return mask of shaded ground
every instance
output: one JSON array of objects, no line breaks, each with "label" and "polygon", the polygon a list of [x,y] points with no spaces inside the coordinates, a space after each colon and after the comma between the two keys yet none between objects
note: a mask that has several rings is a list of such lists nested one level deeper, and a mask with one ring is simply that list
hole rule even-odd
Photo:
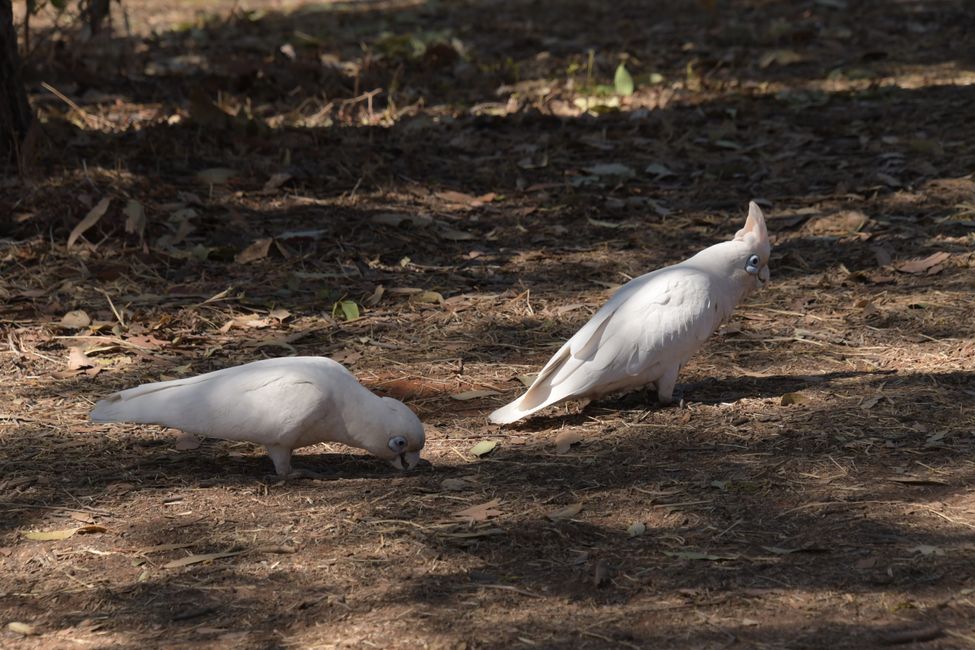
[{"label": "shaded ground", "polygon": [[[0,298],[0,398],[0,622],[3,647],[727,648],[860,648],[894,644],[953,649],[975,644],[975,514],[973,444],[975,156],[970,119],[975,102],[970,45],[975,12],[964,2],[794,2],[675,3],[371,2],[248,10],[253,3],[141,3],[113,16],[114,30],[85,42],[82,34],[35,38],[33,101],[44,121],[36,168],[0,187]],[[333,355],[372,387],[404,398],[429,426],[428,467],[406,475],[335,445],[301,450],[295,465],[335,472],[335,481],[266,482],[271,462],[252,446],[208,440],[198,450],[176,451],[172,431],[87,423],[91,401],[117,388],[291,352]],[[732,235],[753,197],[764,201],[773,234],[772,286],[751,299],[681,374],[686,408],[658,408],[639,393],[591,405],[563,405],[510,429],[488,426],[484,416],[520,390],[516,376],[535,371],[620,283]],[[637,91],[621,100],[605,90],[624,51]],[[106,196],[113,200],[102,217],[67,248],[71,230]],[[332,310],[340,299],[358,302],[363,318],[348,323]],[[39,542],[25,534],[82,527],[69,539]],[[236,554],[179,567],[166,564],[204,552]],[[476,388],[500,393],[465,402],[450,397]],[[500,444],[479,460],[469,450],[484,438]],[[88,323],[61,324],[72,310],[85,310]],[[481,522],[455,515],[482,503]]]}]

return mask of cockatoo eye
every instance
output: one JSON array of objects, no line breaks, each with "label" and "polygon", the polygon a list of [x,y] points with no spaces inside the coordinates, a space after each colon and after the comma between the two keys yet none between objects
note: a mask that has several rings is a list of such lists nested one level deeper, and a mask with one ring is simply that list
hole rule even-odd
[{"label": "cockatoo eye", "polygon": [[756,255],[751,255],[747,260],[745,269],[748,273],[755,274],[759,273],[760,258]]},{"label": "cockatoo eye", "polygon": [[393,451],[398,453],[402,453],[406,448],[408,444],[406,438],[402,436],[395,436],[389,440],[388,447]]}]

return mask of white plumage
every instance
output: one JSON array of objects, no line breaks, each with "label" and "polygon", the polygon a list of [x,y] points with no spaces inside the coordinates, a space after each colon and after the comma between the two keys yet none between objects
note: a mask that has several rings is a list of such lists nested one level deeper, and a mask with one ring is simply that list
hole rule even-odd
[{"label": "white plumage", "polygon": [[324,357],[286,357],[258,361],[189,378],[147,384],[119,392],[97,402],[89,417],[95,422],[129,422],[160,425],[210,437],[251,442],[265,446],[278,474],[291,475],[290,461],[293,449],[326,441],[333,441],[364,449],[399,468],[415,466],[425,442],[423,426],[415,414],[403,403],[388,397],[379,397],[364,387],[341,364]]},{"label": "white plumage", "polygon": [[681,262],[638,277],[626,284],[549,360],[526,393],[516,400],[490,414],[489,421],[501,424],[514,422],[548,406],[570,398],[593,398],[613,392],[655,384],[660,403],[670,403],[680,368],[731,313],[742,299],[769,279],[768,263],[770,248],[764,217],[759,207],[752,201],[745,226],[732,240],[714,245]]}]

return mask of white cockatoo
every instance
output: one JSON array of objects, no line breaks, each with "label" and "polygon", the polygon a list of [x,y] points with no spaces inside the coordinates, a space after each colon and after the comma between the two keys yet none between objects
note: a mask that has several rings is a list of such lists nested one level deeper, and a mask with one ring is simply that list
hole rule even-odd
[{"label": "white cockatoo", "polygon": [[645,274],[627,283],[548,361],[524,395],[490,414],[489,421],[501,424],[514,422],[550,405],[572,398],[593,398],[619,391],[655,384],[659,402],[666,404],[671,402],[679,370],[750,292],[763,286],[769,279],[770,244],[763,214],[758,205],[751,201],[745,226],[731,240],[713,245],[682,262]]},{"label": "white cockatoo", "polygon": [[401,469],[414,467],[419,461],[425,438],[423,426],[417,416],[403,403],[390,397],[379,397],[360,384],[351,373],[338,362],[324,357],[285,357],[257,361],[188,378],[146,384],[116,393],[97,402],[90,415],[95,422],[128,422],[160,425],[208,437],[257,443],[264,446],[278,474],[284,476],[310,476],[311,472],[291,472],[291,456],[294,449],[326,441],[339,442],[349,446],[363,449]]}]

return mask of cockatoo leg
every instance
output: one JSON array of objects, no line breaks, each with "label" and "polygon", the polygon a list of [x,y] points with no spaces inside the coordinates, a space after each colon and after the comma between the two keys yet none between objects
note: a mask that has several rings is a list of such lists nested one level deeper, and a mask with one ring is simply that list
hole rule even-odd
[{"label": "cockatoo leg", "polygon": [[658,402],[663,405],[670,405],[673,401],[673,395],[680,367],[678,364],[665,371],[663,375],[656,381],[657,389],[657,394]]},{"label": "cockatoo leg", "polygon": [[285,476],[291,473],[291,460],[292,450],[288,448],[274,445],[267,445],[265,448],[274,465],[276,473],[281,476]]},{"label": "cockatoo leg", "polygon": [[285,447],[277,446],[265,446],[266,451],[274,464],[277,476],[269,477],[273,480],[317,479],[330,478],[326,475],[307,470],[301,469],[295,470],[291,469],[291,460],[292,450]]}]

